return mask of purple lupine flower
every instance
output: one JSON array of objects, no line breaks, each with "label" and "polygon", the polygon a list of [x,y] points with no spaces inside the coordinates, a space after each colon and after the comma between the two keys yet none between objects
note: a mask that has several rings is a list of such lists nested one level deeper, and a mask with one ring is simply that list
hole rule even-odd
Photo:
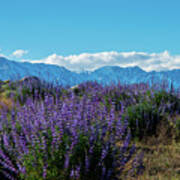
[{"label": "purple lupine flower", "polygon": [[87,172],[89,169],[90,164],[89,159],[87,154],[86,153],[85,160],[85,166]]},{"label": "purple lupine flower", "polygon": [[43,178],[46,178],[47,174],[47,166],[48,168],[47,163],[45,166],[44,164],[43,171]]},{"label": "purple lupine flower", "polygon": [[[42,167],[43,176],[46,177],[46,166],[51,168],[51,164],[47,164],[52,162],[46,159],[51,159],[56,164],[55,160],[59,153],[66,153],[58,155],[66,158],[61,160],[65,168],[68,168],[72,175],[76,178],[80,177],[81,170],[79,163],[81,164],[82,162],[77,162],[71,168],[69,165],[71,160],[69,155],[74,156],[75,150],[79,150],[80,143],[79,140],[80,135],[85,137],[87,146],[83,147],[82,154],[86,154],[85,159],[83,159],[83,164],[85,160],[86,172],[93,165],[89,164],[93,161],[93,153],[96,153],[96,144],[98,144],[101,149],[99,155],[97,164],[98,168],[94,167],[95,170],[101,168],[105,177],[107,171],[109,178],[113,172],[113,169],[117,168],[116,158],[118,154],[118,147],[116,147],[116,143],[120,140],[124,142],[121,148],[120,152],[122,156],[120,160],[125,164],[128,158],[125,156],[128,150],[130,139],[130,135],[126,135],[128,124],[126,120],[123,124],[121,121],[121,117],[123,110],[119,112],[115,112],[115,104],[111,102],[114,95],[119,96],[123,90],[122,86],[117,88],[114,84],[112,87],[103,87],[95,83],[91,83],[81,84],[80,90],[84,92],[82,97],[76,96],[72,91],[68,90],[67,94],[63,94],[60,98],[57,94],[55,98],[50,94],[45,92],[45,100],[38,97],[36,98],[28,98],[23,106],[18,106],[16,111],[12,112],[12,116],[10,122],[5,127],[11,126],[9,134],[10,138],[4,137],[4,143],[6,147],[9,146],[13,148],[7,148],[7,152],[18,158],[17,163],[18,169],[21,173],[25,173],[26,168],[23,162],[24,158],[30,154],[36,156],[37,150],[42,158],[42,163],[47,165]],[[105,161],[107,153],[110,153],[113,158],[113,162],[110,169],[106,165]],[[109,110],[103,96],[109,95],[108,100],[111,105]],[[0,124],[4,132],[7,132],[3,128],[5,123],[2,124],[8,116],[6,114]],[[122,101],[124,108],[128,105],[130,100]],[[60,152],[62,143],[67,152]],[[36,159],[32,163],[36,168]],[[78,161],[81,161],[81,157],[77,157]],[[128,89],[129,94],[130,96],[132,92]],[[132,147],[130,154],[134,152]],[[12,143],[8,139],[12,139]],[[8,165],[7,161],[5,161],[6,165]],[[62,139],[67,137],[67,139]]]},{"label": "purple lupine flower", "polygon": [[64,167],[66,169],[68,169],[69,165],[69,159],[70,161],[69,152],[67,152],[65,156],[65,160]]},{"label": "purple lupine flower", "polygon": [[17,180],[5,171],[3,171],[4,176],[10,180]]}]

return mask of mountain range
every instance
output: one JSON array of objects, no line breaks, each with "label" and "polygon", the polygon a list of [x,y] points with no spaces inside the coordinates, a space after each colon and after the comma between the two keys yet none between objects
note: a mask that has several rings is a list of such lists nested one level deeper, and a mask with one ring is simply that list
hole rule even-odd
[{"label": "mountain range", "polygon": [[158,72],[154,71],[148,72],[144,71],[140,68],[138,66],[132,67],[123,68],[118,66],[106,66],[98,69],[92,72],[86,72],[78,73],[67,70],[66,68],[55,65],[52,65],[40,63],[18,62],[9,60],[3,57],[0,57],[0,80],[17,80],[29,76],[35,76],[45,81],[52,83],[57,83],[66,86],[73,86],[86,81],[96,81],[102,84],[107,85],[111,83],[117,83],[119,82],[123,84],[144,83],[148,82],[151,84],[152,82],[157,83],[161,82],[165,80],[170,85],[172,82],[175,88],[180,88],[180,69],[165,71]]}]

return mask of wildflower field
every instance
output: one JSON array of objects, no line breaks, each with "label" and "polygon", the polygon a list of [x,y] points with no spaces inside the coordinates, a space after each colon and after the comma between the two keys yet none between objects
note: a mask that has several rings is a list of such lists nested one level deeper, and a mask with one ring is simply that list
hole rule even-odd
[{"label": "wildflower field", "polygon": [[150,87],[146,84],[123,85],[119,84],[105,87],[95,82],[87,82],[79,85],[73,88],[57,86],[53,86],[45,83],[27,81],[23,82],[0,82],[0,179],[35,180],[88,180],[149,179],[180,179],[180,173],[180,93],[172,88],[168,89],[164,89],[156,86]]}]

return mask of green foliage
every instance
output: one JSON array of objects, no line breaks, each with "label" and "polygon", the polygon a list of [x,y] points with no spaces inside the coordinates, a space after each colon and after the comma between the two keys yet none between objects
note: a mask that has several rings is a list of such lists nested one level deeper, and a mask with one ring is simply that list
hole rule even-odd
[{"label": "green foliage", "polygon": [[147,102],[142,102],[144,103],[141,103],[131,106],[128,107],[124,115],[123,114],[123,119],[127,119],[129,123],[129,126],[131,130],[133,137],[143,138],[143,137],[155,134],[156,132],[157,125],[159,124],[161,119],[162,119],[161,115],[159,113],[158,108]]},{"label": "green foliage", "polygon": [[10,88],[9,84],[3,84],[1,87],[1,92],[3,92],[9,90],[10,90]]},{"label": "green foliage", "polygon": [[154,94],[154,98],[152,99],[152,103],[159,107],[162,105],[167,104],[167,109],[166,107],[165,111],[172,114],[177,112],[176,111],[180,112],[180,100],[176,95],[169,93],[165,91],[159,91],[161,92],[157,92]]},{"label": "green foliage", "polygon": [[179,139],[180,137],[180,118],[179,116],[176,120],[175,126],[176,130],[176,134]]},{"label": "green foliage", "polygon": [[[62,138],[62,142],[57,151],[53,150],[52,151],[51,142],[51,138],[49,138],[49,142],[46,142],[46,155],[43,150],[43,149],[39,143],[36,143],[35,146],[29,147],[29,154],[27,154],[24,158],[24,164],[23,164],[26,169],[26,173],[23,175],[21,175],[21,178],[25,180],[33,180],[37,179],[39,180],[44,179],[43,177],[43,173],[46,173],[46,179],[51,179],[55,180],[64,179],[68,174],[64,168],[65,155],[67,152],[67,147],[68,143],[70,145],[69,137],[65,135]],[[40,136],[39,140],[42,141],[42,139]]]},{"label": "green foliage", "polygon": [[[123,115],[123,119],[127,119],[129,123],[129,126],[131,130],[133,137],[135,137],[139,139],[141,139],[147,136],[151,136],[156,135],[154,136],[158,136],[157,127],[163,122],[172,129],[170,126],[167,116],[168,117],[180,112],[180,99],[174,94],[164,91],[152,91],[148,90],[150,91],[146,91],[146,93],[140,97],[136,96],[137,100],[138,103],[128,106],[125,113]],[[180,123],[177,120],[176,124]]]},{"label": "green foliage", "polygon": [[[101,174],[99,163],[99,159],[101,158],[102,150],[102,145],[99,138],[93,146],[93,152],[91,155],[91,160],[90,165],[88,172],[86,170],[86,166],[85,161],[86,157],[89,152],[90,144],[88,144],[88,136],[81,134],[79,137],[78,142],[75,146],[74,150],[71,152],[68,147],[70,147],[71,143],[68,135],[64,135],[62,138],[62,142],[57,151],[52,151],[52,147],[48,146],[52,143],[47,143],[48,153],[44,153],[39,143],[38,143],[31,147],[29,147],[29,153],[24,158],[23,162],[24,162],[23,166],[27,169],[25,175],[21,174],[21,178],[24,180],[44,180],[43,175],[44,171],[46,171],[46,178],[44,178],[48,180],[71,179],[73,178],[69,176],[73,168],[75,171],[78,166],[80,167],[80,179],[85,179],[90,180],[96,177],[96,179],[100,178]],[[107,155],[105,163],[107,167],[112,163],[112,157]],[[68,168],[64,168],[66,154],[68,154],[70,158]],[[46,162],[46,164],[43,163]]]},{"label": "green foliage", "polygon": [[77,96],[82,96],[82,94],[81,90],[77,87],[76,86],[73,90],[74,94]]}]

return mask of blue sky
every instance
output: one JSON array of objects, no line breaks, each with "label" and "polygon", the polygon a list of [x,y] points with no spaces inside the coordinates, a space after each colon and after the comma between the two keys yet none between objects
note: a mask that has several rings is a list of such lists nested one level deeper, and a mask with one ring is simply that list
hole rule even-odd
[{"label": "blue sky", "polygon": [[150,53],[154,52],[158,53],[167,50],[172,54],[180,54],[180,48],[179,44],[180,40],[180,0],[29,0],[1,0],[0,19],[0,44],[1,52],[8,55],[17,49],[23,49],[29,51],[29,53],[25,55],[25,58],[34,59],[40,59],[54,53],[66,56],[71,54],[92,53],[107,51],[116,51],[120,52],[137,51]]},{"label": "blue sky", "polygon": [[2,0],[0,4],[0,56],[4,56],[14,60],[21,61],[40,62],[59,65],[75,71],[88,70],[92,70],[106,65],[131,66],[138,66],[147,71],[158,70],[180,69],[180,1],[178,0]]}]

